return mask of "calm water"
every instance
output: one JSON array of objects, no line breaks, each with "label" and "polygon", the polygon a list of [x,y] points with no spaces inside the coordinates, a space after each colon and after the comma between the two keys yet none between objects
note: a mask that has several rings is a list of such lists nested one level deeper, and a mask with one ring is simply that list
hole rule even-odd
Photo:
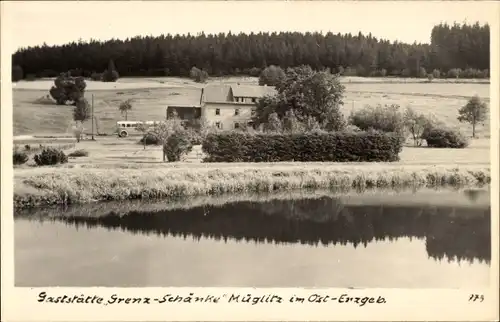
[{"label": "calm water", "polygon": [[320,196],[288,200],[274,200],[270,196],[230,202],[222,200],[198,202],[198,206],[178,203],[178,207],[147,203],[99,204],[76,208],[38,210],[15,214],[15,278],[17,286],[114,286],[119,287],[176,286],[335,287],[440,287],[452,288],[488,285],[491,253],[489,192],[411,192],[403,194],[374,194],[330,197]]}]

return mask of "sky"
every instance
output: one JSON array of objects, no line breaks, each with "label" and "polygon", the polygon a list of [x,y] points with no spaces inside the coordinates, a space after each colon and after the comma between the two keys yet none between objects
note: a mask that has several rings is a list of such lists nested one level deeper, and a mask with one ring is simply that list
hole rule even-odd
[{"label": "sky", "polygon": [[375,37],[412,43],[417,42],[426,43],[430,42],[430,33],[433,26],[442,22],[490,23],[497,21],[500,12],[499,5],[493,1],[292,1],[77,1],[24,1],[6,2],[2,1],[2,24],[10,34],[10,48],[13,53],[20,47],[39,45],[46,43],[51,46],[80,40],[87,41],[91,39],[106,40],[113,38],[123,39],[140,35],[180,34],[205,32],[205,34],[222,32],[245,33],[264,31],[314,31],[339,33],[371,33]]}]

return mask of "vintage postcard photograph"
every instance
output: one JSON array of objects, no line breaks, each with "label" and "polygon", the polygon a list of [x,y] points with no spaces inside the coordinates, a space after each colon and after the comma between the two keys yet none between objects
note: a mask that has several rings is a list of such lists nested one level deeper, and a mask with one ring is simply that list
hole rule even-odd
[{"label": "vintage postcard photograph", "polygon": [[498,321],[499,84],[500,3],[495,1],[1,1],[2,321],[146,321],[309,320],[350,321],[427,320]]}]

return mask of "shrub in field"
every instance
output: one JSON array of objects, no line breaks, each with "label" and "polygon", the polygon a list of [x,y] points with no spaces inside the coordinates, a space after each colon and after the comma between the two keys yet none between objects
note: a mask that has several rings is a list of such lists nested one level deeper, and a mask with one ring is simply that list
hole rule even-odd
[{"label": "shrub in field", "polygon": [[118,72],[114,70],[112,71],[105,70],[102,75],[101,80],[104,82],[115,82],[118,80],[119,76]]},{"label": "shrub in field", "polygon": [[296,134],[253,134],[224,132],[226,133],[209,134],[202,143],[202,150],[207,156],[204,162],[274,162],[293,161],[310,162],[314,161],[353,162],[389,162],[399,160],[399,154],[402,148],[403,138],[395,133],[341,132],[319,132]]},{"label": "shrub in field", "polygon": [[426,117],[424,114],[418,113],[414,110],[408,106],[403,115],[403,122],[406,132],[410,134],[414,142],[415,146],[422,146],[423,137],[424,133],[427,133],[438,124],[434,120],[429,117]]},{"label": "shrub in field", "polygon": [[153,133],[146,133],[143,137],[139,142],[140,143],[144,145],[160,145],[161,143],[160,138],[159,140],[158,136]]},{"label": "shrub in field", "polygon": [[444,128],[433,128],[425,133],[424,133],[423,137],[426,141],[429,147],[440,148],[463,148],[467,147],[469,143],[467,138],[458,131],[453,130]]},{"label": "shrub in field", "polygon": [[79,149],[79,150],[74,151],[68,154],[68,157],[87,157],[89,155],[88,151],[87,151],[83,149]]},{"label": "shrub in field", "polygon": [[47,147],[42,150],[40,154],[35,154],[34,159],[35,163],[39,166],[50,165],[63,164],[68,162],[68,158],[63,151],[55,148]]},{"label": "shrub in field", "polygon": [[92,79],[90,80],[97,81],[101,81],[102,79],[102,75],[103,77],[102,73],[94,73],[96,72],[92,73],[90,77]]},{"label": "shrub in field", "polygon": [[421,78],[426,78],[428,74],[427,73],[426,69],[422,67],[420,67],[418,71],[418,77]]},{"label": "shrub in field", "polygon": [[13,153],[13,164],[15,165],[19,165],[23,164],[27,162],[29,158],[26,152],[15,150]]},{"label": "shrub in field", "polygon": [[273,65],[267,67],[260,73],[259,80],[259,85],[278,86],[286,77],[285,72],[281,67]]},{"label": "shrub in field", "polygon": [[408,68],[404,68],[401,72],[401,77],[410,77],[411,75],[411,70]]},{"label": "shrub in field", "polygon": [[369,106],[350,114],[349,123],[356,126],[364,131],[371,129],[373,129],[385,132],[394,132],[401,133],[404,127],[403,120],[403,116],[399,109],[399,105],[381,106],[380,104],[375,107]]},{"label": "shrub in field", "polygon": [[167,139],[163,146],[163,152],[169,162],[176,162],[181,160],[181,157],[187,154],[192,151],[193,146],[191,142],[181,130],[170,135]]},{"label": "shrub in field", "polygon": [[463,71],[459,68],[453,68],[448,71],[447,76],[449,78],[459,78],[462,72]]},{"label": "shrub in field", "polygon": [[116,68],[113,60],[110,60],[108,66],[108,67],[103,73],[101,78],[103,82],[115,82],[117,81],[119,77],[119,73],[116,70]]},{"label": "shrub in field", "polygon": [[24,76],[23,70],[21,66],[17,65],[13,65],[12,68],[11,72],[12,74],[11,78],[12,82],[16,82],[22,80]]},{"label": "shrub in field", "polygon": [[31,146],[28,144],[27,143],[24,147],[26,151],[30,151],[31,150]]},{"label": "shrub in field", "polygon": [[437,79],[441,77],[441,73],[440,70],[436,69],[434,69],[432,73],[434,79],[435,78]]},{"label": "shrub in field", "polygon": [[250,76],[257,77],[259,76],[262,70],[263,69],[261,69],[257,67],[252,67],[254,68],[249,69],[248,73]]}]

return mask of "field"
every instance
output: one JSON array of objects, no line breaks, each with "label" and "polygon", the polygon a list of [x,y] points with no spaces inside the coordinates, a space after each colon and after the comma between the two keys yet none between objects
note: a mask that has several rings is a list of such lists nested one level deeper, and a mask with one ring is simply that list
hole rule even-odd
[{"label": "field", "polygon": [[[347,117],[350,112],[368,105],[385,104],[398,104],[403,108],[410,106],[416,110],[428,114],[432,113],[439,119],[449,125],[458,127],[467,134],[471,134],[471,127],[467,124],[462,124],[457,121],[457,111],[469,97],[476,94],[489,103],[489,85],[478,82],[462,83],[447,82],[443,80],[427,83],[420,80],[397,80],[365,79],[352,77],[341,79],[346,87],[343,112]],[[101,134],[109,134],[113,132],[116,121],[124,119],[118,110],[119,102],[133,98],[133,108],[128,114],[128,120],[156,120],[165,118],[166,106],[174,104],[199,104],[202,86],[186,79],[174,78],[125,78],[116,83],[107,83],[88,81],[86,95],[90,102],[94,96],[95,129]],[[13,97],[13,121],[14,135],[48,135],[70,133],[72,121],[72,107],[55,105],[45,98],[53,82],[51,79],[29,82],[25,81],[14,84]],[[256,78],[233,78],[212,79],[209,83],[258,83]],[[489,137],[489,121],[483,126],[477,128],[479,137]],[[89,120],[85,126],[88,133],[91,129],[91,123]]]},{"label": "field", "polygon": [[[85,203],[94,201],[187,196],[227,193],[248,193],[310,188],[323,189],[351,189],[412,187],[456,185],[474,186],[490,183],[490,132],[489,121],[477,128],[478,139],[474,139],[467,149],[435,149],[405,146],[400,156],[401,161],[392,163],[259,163],[246,164],[230,163],[200,163],[203,155],[199,145],[181,163],[163,163],[161,147],[139,145],[137,136],[120,139],[115,136],[96,136],[96,141],[85,140],[77,144],[71,136],[71,107],[46,104],[42,98],[53,81],[44,80],[32,82],[19,82],[14,89],[14,144],[22,150],[27,143],[34,149],[41,144],[62,146],[67,154],[81,148],[90,154],[85,157],[70,158],[68,163],[54,167],[34,167],[31,154],[29,163],[14,168],[14,205],[20,208],[63,203]],[[457,110],[475,93],[489,103],[489,84],[467,83],[400,81],[394,80],[390,82],[374,79],[367,81],[351,78],[342,80],[346,87],[345,104],[343,110],[345,115],[368,104],[398,104],[403,108],[410,106],[423,113],[432,114],[452,127],[458,127],[467,135],[471,135],[471,126],[457,122]],[[133,107],[128,116],[128,120],[152,120],[164,118],[166,106],[170,104],[198,104],[202,86],[188,80],[173,78],[136,79],[130,78],[114,83],[88,82],[86,97],[94,96],[94,108],[99,134],[112,134],[116,120],[123,119],[118,110],[119,102],[129,98],[134,99]],[[226,78],[211,80],[211,82],[244,83],[257,83],[256,78]],[[68,138],[51,138],[64,136]]]}]

